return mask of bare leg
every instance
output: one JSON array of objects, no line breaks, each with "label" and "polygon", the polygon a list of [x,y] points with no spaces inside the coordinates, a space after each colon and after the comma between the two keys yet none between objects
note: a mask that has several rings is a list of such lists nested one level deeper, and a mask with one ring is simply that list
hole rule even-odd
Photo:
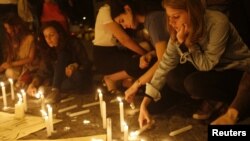
[{"label": "bare leg", "polygon": [[117,89],[116,87],[116,83],[117,81],[127,79],[132,77],[130,76],[125,72],[127,71],[122,71],[108,75],[105,75],[104,78],[104,80],[107,86],[109,92],[110,91]]}]

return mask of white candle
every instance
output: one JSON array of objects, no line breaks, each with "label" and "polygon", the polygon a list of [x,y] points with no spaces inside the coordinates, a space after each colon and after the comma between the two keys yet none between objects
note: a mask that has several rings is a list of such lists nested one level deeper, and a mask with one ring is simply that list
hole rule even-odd
[{"label": "white candle", "polygon": [[103,123],[103,127],[105,130],[107,126],[107,122],[106,111],[106,102],[104,101],[102,101],[102,108],[103,116],[102,114]]},{"label": "white candle", "polygon": [[11,88],[11,99],[14,100],[15,100],[14,87],[13,83],[13,79],[9,78],[8,80],[10,84]]},{"label": "white candle", "polygon": [[174,136],[187,131],[191,129],[192,129],[192,125],[187,125],[189,126],[186,126],[182,128],[176,130],[169,133],[169,136]]},{"label": "white candle", "polygon": [[102,104],[101,104],[103,100],[103,95],[100,89],[96,90],[98,91],[99,98],[100,110],[101,118],[102,116]]},{"label": "white candle", "polygon": [[84,114],[91,112],[90,111],[88,108],[87,110],[83,110],[78,112],[72,113],[69,114],[69,117],[72,117]]},{"label": "white candle", "polygon": [[47,114],[44,110],[41,110],[42,116],[43,117],[45,121],[45,125],[47,132],[47,136],[51,136],[52,132],[51,127],[50,129],[49,118]]},{"label": "white candle", "polygon": [[43,92],[39,90],[37,94],[34,96],[39,99],[40,97],[41,101],[41,109],[44,110],[45,110],[45,104]]},{"label": "white candle", "polygon": [[107,141],[112,141],[112,122],[111,118],[107,118]]},{"label": "white candle", "polygon": [[21,92],[23,97],[24,108],[26,112],[28,108],[27,105],[27,100],[26,93],[22,88]]},{"label": "white candle", "polygon": [[91,103],[90,103],[82,105],[82,108],[85,108],[93,106],[98,105],[101,103],[99,102],[93,102]]},{"label": "white candle", "polygon": [[75,99],[75,97],[68,97],[70,98],[63,99],[59,102],[61,103],[64,103]]},{"label": "white candle", "polygon": [[65,108],[63,108],[58,110],[58,113],[66,112],[67,111],[77,108],[78,106],[76,104]]},{"label": "white candle", "polygon": [[124,141],[128,141],[128,126],[124,121]]},{"label": "white candle", "polygon": [[3,82],[0,83],[1,84],[2,90],[3,101],[3,105],[4,107],[3,106],[4,109],[7,108],[7,100],[6,93],[5,86]]},{"label": "white candle", "polygon": [[120,122],[121,132],[125,131],[124,130],[124,127],[123,129],[124,126],[123,127],[124,122],[124,108],[122,100],[120,97],[117,97],[117,99],[119,102],[120,116]]},{"label": "white candle", "polygon": [[48,104],[47,106],[48,112],[48,119],[50,128],[52,132],[54,131],[53,124],[53,111],[52,107]]},{"label": "white candle", "polygon": [[18,119],[23,119],[25,115],[24,112],[24,105],[22,101],[22,97],[19,93],[18,95],[18,101],[15,105],[15,118]]}]

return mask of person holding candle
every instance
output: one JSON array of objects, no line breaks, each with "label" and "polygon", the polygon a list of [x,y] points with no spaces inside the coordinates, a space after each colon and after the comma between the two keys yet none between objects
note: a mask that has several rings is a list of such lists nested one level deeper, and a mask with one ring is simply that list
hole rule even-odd
[{"label": "person holding candle", "polygon": [[[71,90],[80,90],[88,88],[91,81],[91,63],[88,57],[83,45],[80,40],[79,40],[73,36],[70,36],[59,23],[55,21],[51,21],[44,24],[41,29],[41,46],[45,48],[43,48],[43,58],[42,63],[49,67],[40,68],[42,69],[38,72],[45,72],[45,73],[41,74],[37,74],[28,88],[27,93],[32,96],[34,96],[33,91],[37,89],[37,87],[35,87],[35,83],[40,83],[41,77],[38,76],[44,76],[43,74],[48,78],[51,77],[52,84],[52,88],[50,92],[46,98],[46,103],[52,103],[57,102],[60,98],[60,92],[65,92]],[[46,75],[47,72],[53,72],[51,76]]]},{"label": "person holding candle", "polygon": [[[101,6],[96,17],[95,28],[95,38],[93,41],[94,46],[93,51],[93,62],[96,68],[96,71],[104,76],[103,81],[109,93],[114,94],[119,94],[119,90],[117,89],[117,85],[118,81],[128,80],[133,78],[137,78],[146,71],[149,67],[146,66],[142,67],[139,66],[140,56],[145,54],[147,52],[143,48],[128,35],[125,30],[123,30],[121,26],[120,28],[119,24],[114,21],[111,16],[111,6],[108,0],[107,0],[103,6]],[[119,43],[120,43],[122,47],[119,47]]]},{"label": "person holding candle", "polygon": [[250,51],[237,32],[233,25],[230,23],[225,15],[219,12],[210,10],[205,10],[200,0],[164,0],[163,5],[166,11],[167,17],[167,23],[170,36],[167,49],[164,53],[162,60],[151,81],[146,86],[146,96],[144,97],[140,107],[139,122],[141,127],[145,124],[151,122],[150,114],[148,110],[149,104],[153,101],[158,101],[162,95],[160,91],[164,86],[168,87],[177,92],[185,94],[189,94],[192,98],[203,100],[203,102],[199,110],[193,114],[193,119],[208,119],[221,104],[218,102],[230,102],[234,97],[244,70],[250,70]]},{"label": "person holding candle", "polygon": [[135,95],[138,91],[140,87],[141,87],[151,80],[152,77],[160,61],[168,43],[169,35],[166,28],[166,15],[159,1],[146,0],[135,0],[137,1],[129,0],[110,0],[111,10],[111,14],[114,19],[118,24],[122,25],[123,28],[127,29],[127,28],[135,30],[139,28],[140,25],[143,25],[148,32],[149,36],[151,40],[151,44],[153,45],[154,49],[141,57],[140,66],[148,66],[150,61],[151,60],[156,57],[158,59],[154,63],[148,70],[148,71],[141,75],[125,92],[125,99],[130,103],[132,102]]},{"label": "person holding candle", "polygon": [[25,84],[29,83],[30,79],[30,76],[32,71],[37,69],[35,63],[36,65],[35,52],[36,46],[34,36],[28,28],[24,23],[17,15],[13,13],[9,13],[2,19],[4,28],[5,30],[3,46],[4,61],[0,66],[0,73],[5,73],[6,78],[11,78],[15,80],[19,80],[17,81],[21,83],[16,83],[16,86],[19,86],[19,84]]}]

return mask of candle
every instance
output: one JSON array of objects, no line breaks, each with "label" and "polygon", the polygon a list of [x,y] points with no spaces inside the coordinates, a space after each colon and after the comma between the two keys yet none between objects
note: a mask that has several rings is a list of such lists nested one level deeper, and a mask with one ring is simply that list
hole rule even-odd
[{"label": "candle", "polygon": [[28,108],[27,105],[27,100],[26,93],[22,88],[21,92],[23,97],[24,109],[26,112]]},{"label": "candle", "polygon": [[90,103],[82,105],[82,108],[85,108],[93,106],[98,105],[101,103],[99,102],[93,102],[91,103]]},{"label": "candle", "polygon": [[24,112],[24,105],[22,101],[22,97],[19,93],[18,95],[18,101],[15,105],[15,118],[18,119],[23,119],[25,115]]},{"label": "candle", "polygon": [[187,125],[189,126],[186,126],[182,128],[176,130],[169,133],[169,136],[174,136],[187,131],[191,129],[192,129],[192,125]]},{"label": "candle", "polygon": [[68,97],[70,98],[63,99],[59,102],[61,103],[64,103],[75,99],[75,97]]},{"label": "candle", "polygon": [[13,79],[9,78],[8,80],[10,84],[11,88],[11,99],[14,100],[15,100],[14,90]]},{"label": "candle", "polygon": [[3,107],[4,105],[3,109],[7,108],[7,100],[6,93],[5,86],[3,82],[0,83],[1,85],[2,89],[3,103]]},{"label": "candle", "polygon": [[52,132],[51,127],[50,129],[49,118],[47,114],[44,110],[41,110],[42,116],[44,118],[45,122],[45,126],[47,130],[47,136],[51,136]]},{"label": "candle", "polygon": [[111,118],[107,118],[107,141],[112,141],[112,122]]},{"label": "candle", "polygon": [[119,102],[120,116],[120,120],[121,132],[125,131],[124,130],[123,126],[124,122],[124,108],[122,100],[120,97],[117,97],[117,99]]},{"label": "candle", "polygon": [[34,96],[39,99],[40,97],[41,101],[41,109],[44,110],[45,110],[45,104],[43,92],[39,90],[37,94]]},{"label": "candle", "polygon": [[54,131],[53,124],[53,111],[52,107],[48,104],[47,106],[48,112],[48,118],[49,126],[51,130],[52,133]]},{"label": "candle", "polygon": [[106,102],[104,101],[102,101],[102,111],[103,115],[102,113],[103,124],[103,128],[106,129],[107,125],[107,121],[106,118],[107,120],[106,113]]},{"label": "candle", "polygon": [[124,141],[128,141],[128,126],[124,121]]},{"label": "candle", "polygon": [[87,110],[83,110],[78,112],[72,113],[69,114],[69,117],[72,117],[84,114],[91,112],[90,111],[88,108]]},{"label": "candle", "polygon": [[102,111],[103,107],[102,109],[102,104],[101,104],[103,100],[103,95],[100,89],[96,90],[98,91],[99,99],[100,108],[101,118],[102,116]]},{"label": "candle", "polygon": [[58,113],[66,112],[67,111],[77,108],[77,105],[76,104],[65,108],[63,108],[58,110]]}]

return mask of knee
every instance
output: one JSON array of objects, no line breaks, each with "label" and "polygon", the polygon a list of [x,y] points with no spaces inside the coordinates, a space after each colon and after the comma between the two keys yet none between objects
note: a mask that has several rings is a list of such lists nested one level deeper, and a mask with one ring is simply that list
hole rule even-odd
[{"label": "knee", "polygon": [[177,90],[180,82],[178,81],[181,81],[177,78],[179,78],[178,74],[174,71],[170,71],[167,76],[166,80],[168,80],[166,82],[168,86],[172,89],[173,89],[177,88]]},{"label": "knee", "polygon": [[18,79],[19,74],[20,73],[15,70],[11,68],[7,69],[6,68],[5,74],[7,78],[11,78],[15,80]]}]

